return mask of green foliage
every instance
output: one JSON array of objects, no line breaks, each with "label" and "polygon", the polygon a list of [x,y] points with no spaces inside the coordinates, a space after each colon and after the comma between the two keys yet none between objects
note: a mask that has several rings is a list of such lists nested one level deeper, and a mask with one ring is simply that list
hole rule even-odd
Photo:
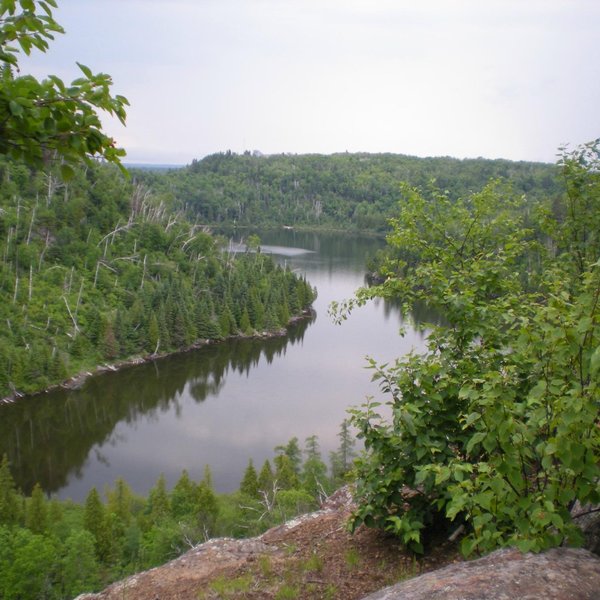
[{"label": "green foliage", "polygon": [[274,479],[274,475],[271,464],[269,460],[265,460],[262,467],[258,477],[258,488],[259,492],[267,494],[272,492]]},{"label": "green foliage", "polygon": [[304,462],[301,473],[301,479],[303,488],[314,498],[321,498],[326,496],[331,490],[329,477],[327,475],[327,467],[322,460],[317,435],[307,437],[305,445],[305,451],[306,459]]},{"label": "green foliage", "polygon": [[11,531],[0,529],[0,536],[5,545],[0,552],[0,596],[8,600],[15,600],[23,598],[50,598],[58,596],[56,582],[60,561],[54,540],[50,537],[32,533],[29,529],[17,528]]},{"label": "green foliage", "polygon": [[4,454],[0,467],[0,525],[7,525],[5,526],[15,525],[20,522],[21,512],[20,505],[21,503],[19,495],[16,490],[14,480],[10,471],[8,459]]},{"label": "green foliage", "polygon": [[598,152],[595,144],[560,161],[568,189],[566,207],[543,208],[544,228],[534,232],[524,224],[524,210],[495,184],[466,199],[451,202],[441,193],[429,200],[409,187],[388,241],[396,251],[384,268],[386,282],[359,294],[358,302],[377,295],[400,298],[408,307],[420,300],[442,312],[446,324],[432,328],[424,355],[413,354],[391,365],[371,365],[383,391],[389,394],[389,420],[378,416],[375,402],[351,413],[367,451],[357,462],[359,508],[353,522],[385,528],[399,536],[407,546],[422,552],[426,530],[464,523],[467,533],[461,547],[466,555],[508,545],[534,551],[580,539],[568,513],[576,499],[584,504],[600,502],[598,455],[598,379],[600,332],[600,266],[596,235],[584,235],[583,230],[600,219],[600,188]]},{"label": "green foliage", "polygon": [[[95,488],[90,491],[83,505],[53,499],[48,503],[40,486],[35,486],[30,497],[24,499],[16,490],[5,458],[0,469],[0,499],[13,498],[0,507],[26,506],[25,514],[8,510],[0,514],[4,519],[0,526],[0,596],[8,600],[24,598],[70,598],[85,592],[91,592],[131,573],[156,566],[174,558],[211,536],[254,536],[299,514],[316,509],[324,486],[329,486],[325,466],[321,463],[317,437],[307,437],[304,463],[298,465],[303,481],[296,476],[287,453],[279,455],[295,485],[284,488],[266,460],[258,477],[250,459],[239,491],[217,497],[212,488],[212,475],[207,465],[202,481],[194,481],[185,470],[172,490],[168,491],[164,475],[160,476],[146,498],[135,496],[126,482],[121,477],[101,496]],[[280,449],[289,449],[293,456],[299,444],[296,437]],[[310,572],[321,569],[317,556],[305,566]],[[315,472],[324,483],[316,489],[313,484]]]},{"label": "green foliage", "polygon": [[93,535],[85,530],[77,530],[72,532],[66,540],[64,546],[64,555],[62,561],[65,597],[75,597],[81,593],[96,589],[100,581],[99,573],[100,571],[95,552],[95,541]]},{"label": "green foliage", "polygon": [[280,454],[274,458],[275,469],[275,473],[274,477],[278,487],[283,490],[287,490],[299,487],[299,481],[298,476],[294,469],[293,464],[288,455],[284,454]]},{"label": "green foliage", "polygon": [[251,458],[245,471],[243,478],[240,484],[240,492],[252,498],[258,498],[260,497],[258,485],[258,477],[252,461]]},{"label": "green foliage", "polygon": [[280,445],[275,448],[275,452],[280,456],[285,455],[289,461],[289,466],[293,469],[294,473],[299,474],[302,461],[302,454],[297,437],[292,437],[285,446]]},{"label": "green foliage", "polygon": [[[232,255],[221,250],[215,239],[184,218],[166,213],[167,197],[155,196],[137,184],[123,179],[112,165],[96,165],[78,171],[67,185],[50,170],[43,174],[0,157],[0,209],[3,218],[0,230],[0,243],[4,249],[0,270],[0,317],[5,325],[0,336],[0,397],[38,391],[103,362],[179,350],[206,340],[278,329],[285,324],[274,318],[269,328],[264,315],[266,310],[289,319],[307,309],[316,295],[307,283],[260,253]],[[291,314],[289,308],[296,297],[302,297]]]},{"label": "green foliage", "polygon": [[43,491],[40,485],[36,484],[33,489],[29,503],[27,504],[26,513],[26,527],[34,533],[42,534],[47,530],[48,524],[48,513],[47,502]]},{"label": "green foliage", "polygon": [[[440,188],[447,191],[453,200],[481,187],[492,177],[511,181],[517,193],[540,196],[557,194],[556,169],[552,165],[484,159],[460,160],[449,158],[424,158],[387,154],[283,155],[258,156],[238,155],[229,152],[209,156],[185,168],[161,176],[140,172],[139,176],[160,189],[171,190],[180,202],[205,223],[272,226],[299,226],[341,228],[384,232],[388,230],[387,220],[394,214],[397,201],[401,194],[403,180],[414,186],[427,187],[433,179]],[[248,246],[252,248],[257,240],[249,237]]]},{"label": "green foliage", "polygon": [[343,419],[338,436],[340,443],[338,450],[330,453],[330,460],[332,475],[332,482],[334,487],[338,487],[343,484],[350,473],[355,455],[355,439],[350,429],[350,419]]},{"label": "green foliage", "polygon": [[150,490],[147,505],[146,512],[149,518],[149,522],[153,524],[159,523],[167,517],[171,512],[171,502],[166,487],[166,481],[163,473],[161,474],[154,487]]},{"label": "green foliage", "polygon": [[115,116],[125,124],[127,99],[119,95],[112,96],[110,92],[112,81],[110,76],[102,73],[94,74],[88,67],[77,63],[82,75],[69,85],[53,74],[41,81],[30,75],[19,75],[19,56],[21,52],[29,56],[34,49],[45,53],[56,33],[63,34],[63,28],[53,19],[52,8],[57,8],[54,0],[39,2],[35,0],[1,0],[0,5],[0,134],[0,153],[39,167],[53,160],[59,159],[62,176],[68,180],[74,175],[73,166],[83,160],[90,162],[92,157],[101,157],[120,166],[120,159],[126,152],[115,146],[115,141],[103,132],[99,111]]}]

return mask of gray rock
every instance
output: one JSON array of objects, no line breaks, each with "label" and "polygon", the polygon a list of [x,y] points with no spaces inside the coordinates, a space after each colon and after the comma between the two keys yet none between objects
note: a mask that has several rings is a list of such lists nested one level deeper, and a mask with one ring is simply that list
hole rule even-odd
[{"label": "gray rock", "polygon": [[583,506],[577,501],[571,511],[573,522],[579,526],[584,535],[584,542],[583,547],[600,556],[600,506],[590,504]]},{"label": "gray rock", "polygon": [[368,596],[362,600],[578,600],[600,600],[600,559],[585,549],[556,548],[539,554],[523,554],[515,549],[502,549],[476,560],[455,564],[400,583]]}]

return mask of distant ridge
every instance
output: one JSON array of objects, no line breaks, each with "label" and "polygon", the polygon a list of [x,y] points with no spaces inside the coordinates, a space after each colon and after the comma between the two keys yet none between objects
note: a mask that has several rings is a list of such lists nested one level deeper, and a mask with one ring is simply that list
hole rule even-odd
[{"label": "distant ridge", "polygon": [[137,169],[151,171],[165,172],[171,170],[182,169],[186,165],[180,164],[162,164],[140,163],[124,163],[124,166],[129,169]]}]

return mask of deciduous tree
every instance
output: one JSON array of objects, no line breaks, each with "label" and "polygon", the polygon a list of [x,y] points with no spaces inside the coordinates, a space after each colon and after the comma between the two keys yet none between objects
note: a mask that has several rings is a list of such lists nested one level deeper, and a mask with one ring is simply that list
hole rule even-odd
[{"label": "deciduous tree", "polygon": [[82,75],[67,85],[54,74],[40,81],[31,75],[21,75],[19,61],[21,54],[30,55],[32,51],[46,52],[54,35],[63,33],[62,27],[54,20],[52,11],[57,5],[55,0],[1,0],[0,6],[0,152],[38,167],[56,159],[60,162],[63,176],[70,178],[73,174],[72,164],[98,157],[120,165],[120,159],[125,153],[103,130],[99,112],[105,112],[116,117],[124,124],[128,102],[122,95],[111,95],[112,78],[104,73],[94,74],[86,65],[78,64]]}]

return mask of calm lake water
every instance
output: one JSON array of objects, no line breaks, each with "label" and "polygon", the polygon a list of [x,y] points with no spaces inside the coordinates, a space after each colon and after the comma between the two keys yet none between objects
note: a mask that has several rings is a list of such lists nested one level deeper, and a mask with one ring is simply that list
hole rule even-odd
[{"label": "calm lake water", "polygon": [[385,363],[423,344],[422,335],[409,328],[404,338],[399,336],[401,321],[398,311],[380,300],[355,311],[342,325],[335,325],[327,313],[330,301],[348,299],[364,282],[365,260],[384,244],[382,240],[349,235],[287,231],[260,233],[264,252],[272,252],[277,261],[287,264],[319,289],[314,318],[294,325],[286,337],[264,340],[234,340],[92,378],[79,390],[50,392],[0,407],[0,454],[8,453],[18,485],[28,492],[37,480],[49,493],[81,502],[93,485],[100,489],[122,476],[136,492],[145,494],[162,472],[172,486],[185,468],[194,479],[201,479],[205,464],[210,465],[216,490],[227,493],[237,488],[250,457],[259,469],[265,459],[272,459],[274,447],[297,435],[302,445],[306,437],[317,434],[326,463],[331,450],[337,449],[339,428],[349,406],[362,404],[368,396],[379,396],[366,365],[366,355]]}]

